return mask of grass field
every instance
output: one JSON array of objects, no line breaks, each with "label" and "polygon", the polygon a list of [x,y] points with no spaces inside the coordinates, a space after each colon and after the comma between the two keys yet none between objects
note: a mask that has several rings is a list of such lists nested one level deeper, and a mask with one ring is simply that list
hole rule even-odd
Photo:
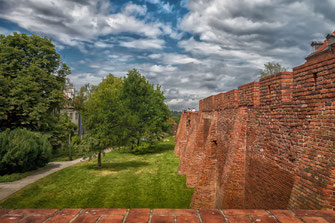
[{"label": "grass field", "polygon": [[99,171],[96,160],[87,161],[62,170],[42,179],[35,183],[16,193],[4,201],[0,203],[0,208],[86,208],[90,207],[99,208],[189,208],[193,190],[186,187],[186,180],[184,176],[178,176],[177,171],[179,159],[174,156],[173,150],[174,146],[172,137],[166,142],[162,142],[158,144],[156,153],[141,155],[135,155],[119,151],[114,151],[107,154],[103,157],[103,168]]}]

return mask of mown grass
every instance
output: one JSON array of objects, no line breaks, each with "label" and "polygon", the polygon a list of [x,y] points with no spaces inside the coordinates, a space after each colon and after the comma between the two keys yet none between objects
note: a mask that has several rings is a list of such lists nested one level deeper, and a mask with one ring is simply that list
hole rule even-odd
[{"label": "mown grass", "polygon": [[36,173],[40,171],[47,170],[53,167],[51,166],[53,165],[48,165],[46,166],[45,166],[35,170],[22,173],[16,173],[0,176],[0,183],[7,182],[11,182],[16,181],[31,175]]},{"label": "mown grass", "polygon": [[194,190],[186,187],[186,180],[184,176],[178,176],[177,171],[179,160],[173,153],[174,146],[172,137],[166,142],[162,142],[157,145],[157,152],[150,154],[136,155],[119,151],[114,151],[107,154],[103,157],[103,166],[101,170],[98,169],[96,159],[78,164],[62,170],[42,179],[35,183],[16,193],[4,201],[0,203],[0,208],[86,208],[90,207],[99,208],[189,208],[191,199]]}]

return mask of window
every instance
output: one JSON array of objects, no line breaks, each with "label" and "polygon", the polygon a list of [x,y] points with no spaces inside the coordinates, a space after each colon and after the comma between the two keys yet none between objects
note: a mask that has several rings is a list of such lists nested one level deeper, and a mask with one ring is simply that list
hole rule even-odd
[{"label": "window", "polygon": [[75,119],[79,120],[78,119],[78,117],[79,115],[76,111],[75,115]]},{"label": "window", "polygon": [[73,118],[73,113],[69,113],[70,120],[71,119]]}]

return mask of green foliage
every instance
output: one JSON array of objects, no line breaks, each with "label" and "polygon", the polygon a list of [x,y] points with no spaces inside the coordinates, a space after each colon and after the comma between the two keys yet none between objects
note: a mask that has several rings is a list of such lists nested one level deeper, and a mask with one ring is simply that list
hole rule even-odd
[{"label": "green foliage", "polygon": [[264,64],[264,69],[261,73],[261,77],[259,78],[265,78],[263,77],[269,76],[276,73],[282,72],[286,72],[288,68],[282,67],[282,65],[278,63],[273,63],[269,62],[266,64]]},{"label": "green foliage", "polygon": [[64,100],[63,93],[66,77],[70,72],[69,68],[61,61],[60,57],[51,41],[46,38],[42,38],[36,35],[29,36],[25,34],[19,34],[15,33],[7,36],[0,35],[0,127],[2,130],[20,128],[26,128],[34,131],[49,132],[55,131],[58,119],[57,116],[59,109],[62,108]]},{"label": "green foliage", "polygon": [[156,143],[151,142],[151,143],[146,142],[142,142],[138,145],[132,145],[131,150],[130,148],[130,152],[134,153],[135,154],[142,154],[151,153],[155,152],[156,146],[157,146]]},{"label": "green foliage", "polygon": [[108,147],[117,147],[126,144],[129,130],[128,128],[129,122],[133,121],[132,117],[124,106],[120,98],[120,91],[122,84],[122,80],[110,74],[95,88],[88,99],[83,105],[82,110],[83,122],[86,132],[82,142],[83,151],[90,156],[97,154],[100,156],[104,149]]},{"label": "green foliage", "polygon": [[79,135],[75,135],[72,137],[71,146],[73,148],[78,145],[80,145],[81,141],[81,139]]},{"label": "green foliage", "polygon": [[170,112],[167,106],[164,102],[165,97],[158,84],[156,88],[146,80],[146,78],[139,73],[136,69],[134,69],[128,72],[127,76],[123,79],[123,83],[121,93],[121,98],[127,108],[133,117],[133,122],[130,123],[128,127],[130,131],[129,137],[131,144],[140,145],[142,141],[153,143],[162,137],[162,134],[168,130],[170,126],[168,120]]},{"label": "green foliage", "polygon": [[22,172],[32,170],[43,166],[47,164],[50,158],[51,154],[51,145],[48,140],[47,136],[24,129],[16,129],[14,130],[7,130],[0,133],[0,175],[18,172]]}]

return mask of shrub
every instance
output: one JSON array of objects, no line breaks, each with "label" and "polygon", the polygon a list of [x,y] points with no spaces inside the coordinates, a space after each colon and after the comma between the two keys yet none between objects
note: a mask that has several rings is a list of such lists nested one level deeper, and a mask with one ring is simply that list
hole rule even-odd
[{"label": "shrub", "polygon": [[23,172],[36,169],[40,167],[44,166],[48,163],[51,156],[51,149],[52,147],[48,140],[47,136],[34,132],[24,129],[17,129],[13,130],[7,130],[0,133],[0,175],[8,174],[18,172]]},{"label": "shrub", "polygon": [[137,154],[142,154],[151,153],[155,152],[156,146],[156,144],[154,143],[142,142],[140,145],[134,146],[131,150],[132,153]]}]

